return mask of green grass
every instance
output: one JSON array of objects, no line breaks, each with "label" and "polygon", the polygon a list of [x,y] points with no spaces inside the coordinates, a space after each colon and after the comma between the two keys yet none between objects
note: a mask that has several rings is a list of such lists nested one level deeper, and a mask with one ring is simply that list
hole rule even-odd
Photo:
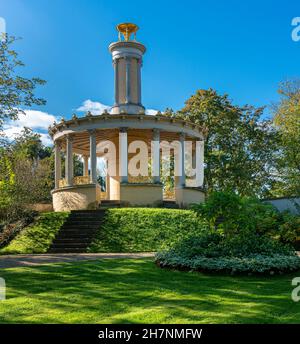
[{"label": "green grass", "polygon": [[196,213],[190,210],[152,208],[151,208],[123,208],[119,209],[109,209],[106,211],[105,220],[98,233],[89,250],[91,252],[137,252],[156,251],[162,248],[162,246],[177,240],[185,235],[194,231],[199,231],[202,227],[201,220]]},{"label": "green grass", "polygon": [[[164,246],[183,237],[188,233],[199,232],[203,226],[199,218],[196,213],[190,210],[151,208],[123,208],[119,209],[109,209],[106,211],[105,220],[88,250],[90,252],[145,252],[156,251],[160,249]],[[68,213],[61,212],[43,213],[33,224],[24,229],[5,247],[0,250],[0,255],[7,254],[45,253],[50,246],[56,234],[68,215]]]},{"label": "green grass", "polygon": [[61,226],[64,222],[68,215],[68,213],[64,212],[50,212],[41,214],[33,223],[24,229],[5,247],[0,250],[0,255],[6,254],[29,253],[45,253],[50,246],[56,234]]},{"label": "green grass", "polygon": [[98,261],[56,264],[34,267],[5,269],[1,271],[0,275],[6,279],[7,289],[7,301],[0,301],[0,323],[6,323],[300,323],[300,304],[291,301],[291,279],[297,275],[266,277],[215,276],[193,273],[163,270],[157,267],[148,259],[116,259]]}]

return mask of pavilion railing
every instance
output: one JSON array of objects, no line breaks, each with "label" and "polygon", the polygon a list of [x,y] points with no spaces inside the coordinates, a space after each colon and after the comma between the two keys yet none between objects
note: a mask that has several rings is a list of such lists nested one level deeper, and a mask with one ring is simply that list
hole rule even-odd
[{"label": "pavilion railing", "polygon": [[73,185],[79,185],[90,184],[90,177],[88,176],[77,176],[73,178]]},{"label": "pavilion railing", "polygon": [[[90,184],[90,180],[89,176],[77,176],[73,178],[73,180],[72,184],[75,185],[81,185]],[[59,188],[67,186],[67,182],[65,178],[61,178],[63,179],[59,180]]]}]

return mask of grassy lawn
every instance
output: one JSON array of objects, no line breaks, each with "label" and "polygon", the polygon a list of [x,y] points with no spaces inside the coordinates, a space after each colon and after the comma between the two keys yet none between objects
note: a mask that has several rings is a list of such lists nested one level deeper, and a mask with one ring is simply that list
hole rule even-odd
[{"label": "grassy lawn", "polygon": [[266,277],[240,277],[216,276],[193,273],[162,270],[155,266],[150,259],[116,259],[97,261],[46,265],[37,267],[3,269],[0,273],[0,277],[5,277],[7,286],[7,301],[0,301],[0,323],[7,323],[300,323],[300,303],[296,303],[291,300],[291,279],[297,275]]}]

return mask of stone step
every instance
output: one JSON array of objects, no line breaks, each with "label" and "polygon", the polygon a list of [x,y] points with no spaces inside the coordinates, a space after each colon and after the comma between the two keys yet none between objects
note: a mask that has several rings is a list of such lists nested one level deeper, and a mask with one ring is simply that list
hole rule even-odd
[{"label": "stone step", "polygon": [[48,252],[49,253],[86,253],[86,248],[53,248],[51,247]]},{"label": "stone step", "polygon": [[75,231],[71,231],[65,232],[60,233],[60,235],[56,236],[55,240],[58,239],[63,238],[61,239],[72,238],[70,239],[77,238],[87,238],[94,237],[94,235],[98,232],[96,231],[95,231],[87,233],[82,233]]},{"label": "stone step", "polygon": [[81,215],[86,216],[90,215],[95,216],[97,215],[100,216],[104,214],[104,211],[100,209],[96,209],[94,210],[72,210],[70,214],[73,215]]},{"label": "stone step", "polygon": [[55,239],[52,244],[54,245],[57,244],[62,244],[77,243],[81,244],[84,243],[88,243],[88,245],[91,241],[90,238],[82,237],[72,238],[66,237],[67,238],[63,238]]},{"label": "stone step", "polygon": [[177,205],[175,201],[163,201],[162,206],[164,208],[176,209],[179,208],[178,203]]},{"label": "stone step", "polygon": [[99,226],[99,221],[97,221],[90,223],[79,223],[74,221],[74,222],[64,224],[62,227],[62,229],[65,228],[83,228],[81,229],[90,228],[98,228]]},{"label": "stone step", "polygon": [[68,219],[73,220],[80,221],[84,221],[82,222],[86,221],[99,220],[103,218],[103,215],[94,215],[96,216],[90,215],[80,215],[82,214],[78,215],[73,214],[69,216]]},{"label": "stone step", "polygon": [[80,210],[76,211],[72,211],[70,215],[65,222],[58,232],[48,252],[53,253],[75,253],[86,252],[87,248],[92,241],[95,235],[100,228],[104,218],[105,212],[104,210]]},{"label": "stone step", "polygon": [[65,231],[61,233],[60,234],[60,235],[56,237],[57,238],[53,240],[55,240],[60,238],[64,239],[69,238],[88,238],[92,235],[94,235],[97,231],[89,233],[80,232],[76,231],[71,231],[65,232]]},{"label": "stone step", "polygon": [[86,248],[88,245],[88,243],[54,243],[52,246],[52,248]]},{"label": "stone step", "polygon": [[115,208],[121,207],[121,205],[120,201],[116,200],[102,200],[100,206],[100,210],[102,209]]}]

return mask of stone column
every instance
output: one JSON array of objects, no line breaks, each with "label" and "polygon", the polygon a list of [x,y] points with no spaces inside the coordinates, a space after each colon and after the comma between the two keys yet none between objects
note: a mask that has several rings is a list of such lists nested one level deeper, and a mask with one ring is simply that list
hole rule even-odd
[{"label": "stone column", "polygon": [[85,155],[83,155],[83,176],[88,176],[88,164],[89,156]]},{"label": "stone column", "polygon": [[185,169],[185,143],[184,145],[185,139],[185,135],[184,133],[180,133],[179,139],[180,141],[180,145],[178,157],[180,166],[180,170],[181,174],[178,179],[178,187],[185,187],[186,182]]},{"label": "stone column", "polygon": [[137,62],[138,67],[137,72],[137,84],[138,100],[138,104],[142,104],[141,93],[141,70],[142,64],[142,60],[141,58],[137,60],[138,64]]},{"label": "stone column", "polygon": [[97,172],[96,167],[97,163],[96,148],[96,131],[94,130],[89,130],[90,138],[90,180],[91,183],[96,184],[97,180]]},{"label": "stone column", "polygon": [[108,161],[106,161],[106,168],[107,172],[106,177],[106,199],[109,200],[110,200],[110,176],[108,172]]},{"label": "stone column", "polygon": [[130,104],[131,102],[131,79],[130,75],[131,69],[131,59],[130,57],[126,57],[125,59],[126,67],[126,89],[125,102],[126,104]]},{"label": "stone column", "polygon": [[115,74],[114,77],[115,75],[115,105],[118,105],[119,103],[119,80],[118,82],[119,76],[119,66],[118,64],[119,60],[117,59],[116,58],[113,62]]},{"label": "stone column", "polygon": [[55,177],[55,189],[59,188],[59,182],[61,178],[61,146],[59,142],[57,141],[55,141]]},{"label": "stone column", "polygon": [[67,186],[72,186],[73,184],[73,146],[72,148],[73,139],[71,135],[69,133],[66,138],[66,152],[65,171],[65,177]]},{"label": "stone column", "polygon": [[128,145],[127,132],[127,128],[120,128],[119,137],[119,167],[120,183],[127,183],[128,181]]},{"label": "stone column", "polygon": [[151,148],[152,160],[152,171],[153,183],[160,183],[160,131],[157,129],[153,129],[153,135]]}]

